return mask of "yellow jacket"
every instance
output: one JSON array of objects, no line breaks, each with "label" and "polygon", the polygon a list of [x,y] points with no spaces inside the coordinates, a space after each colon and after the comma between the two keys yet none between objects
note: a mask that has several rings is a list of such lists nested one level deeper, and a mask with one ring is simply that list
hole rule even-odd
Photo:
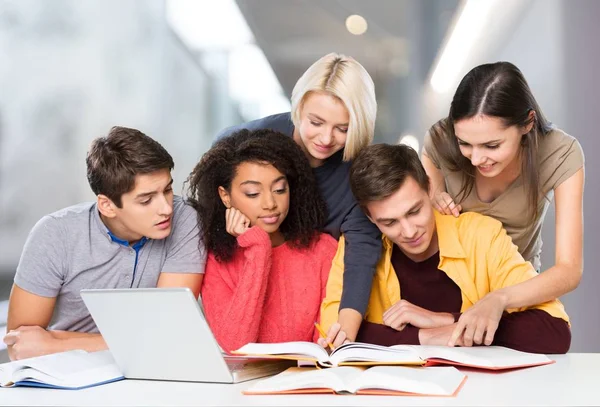
[{"label": "yellow jacket", "polygon": [[[462,293],[462,313],[490,292],[501,288],[518,284],[537,275],[531,263],[525,261],[500,223],[495,219],[472,212],[462,214],[457,218],[450,215],[442,215],[434,210],[438,239],[440,260],[438,268],[446,273],[458,286]],[[367,321],[382,324],[383,312],[401,299],[401,287],[391,263],[393,243],[384,235],[382,255],[377,265],[365,318]],[[321,307],[321,324],[326,332],[337,319],[343,284],[345,240],[342,236],[339,241],[338,249],[333,261],[326,289],[326,295]],[[561,302],[556,299],[530,308],[542,309],[551,315],[570,322]],[[509,309],[508,312],[521,311],[528,308]]]}]

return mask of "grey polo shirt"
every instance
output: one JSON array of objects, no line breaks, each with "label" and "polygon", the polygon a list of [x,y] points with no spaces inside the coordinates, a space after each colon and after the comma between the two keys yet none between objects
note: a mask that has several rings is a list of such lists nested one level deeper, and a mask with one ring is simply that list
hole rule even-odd
[{"label": "grey polo shirt", "polygon": [[85,332],[99,332],[79,294],[80,290],[86,288],[143,288],[156,287],[160,273],[203,273],[206,261],[206,252],[199,242],[199,230],[195,210],[184,202],[181,197],[175,196],[171,233],[167,238],[160,240],[148,239],[135,249],[112,237],[100,217],[95,203],[83,203],[63,209],[42,218],[30,232],[23,250],[14,281],[22,289],[42,297],[56,297],[56,303],[49,329]]}]

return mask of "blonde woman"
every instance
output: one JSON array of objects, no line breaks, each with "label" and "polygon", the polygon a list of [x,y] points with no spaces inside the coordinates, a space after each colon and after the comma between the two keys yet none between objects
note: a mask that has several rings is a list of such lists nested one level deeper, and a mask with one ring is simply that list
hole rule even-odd
[{"label": "blonde woman", "polygon": [[244,128],[249,130],[270,129],[279,131],[293,138],[303,151],[312,168],[321,192],[327,206],[328,214],[324,230],[337,239],[343,234],[346,241],[344,282],[339,317],[342,339],[354,340],[368,303],[374,270],[382,247],[380,232],[367,218],[357,204],[350,188],[349,179],[350,161],[366,146],[372,142],[377,108],[373,81],[365,69],[354,59],[343,55],[331,53],[316,61],[300,78],[293,89],[291,100],[291,112],[274,115],[225,129],[216,138],[223,137]]}]

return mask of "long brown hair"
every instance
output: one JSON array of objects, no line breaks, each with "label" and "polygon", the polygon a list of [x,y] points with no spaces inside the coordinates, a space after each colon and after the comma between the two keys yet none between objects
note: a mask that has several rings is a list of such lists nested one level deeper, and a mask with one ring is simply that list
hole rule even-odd
[{"label": "long brown hair", "polygon": [[475,169],[469,159],[462,155],[454,130],[454,122],[471,118],[477,115],[485,115],[502,119],[506,127],[514,126],[527,127],[534,122],[530,131],[522,136],[521,142],[522,174],[525,189],[527,192],[531,216],[534,220],[539,214],[539,204],[542,197],[539,182],[539,169],[538,148],[540,139],[552,130],[552,125],[547,121],[534,97],[530,88],[521,71],[510,62],[496,62],[475,67],[462,79],[453,97],[448,117],[439,121],[430,128],[430,136],[440,158],[448,167],[450,171],[463,173],[464,175],[460,191],[455,199],[461,204],[473,190],[475,178]]}]

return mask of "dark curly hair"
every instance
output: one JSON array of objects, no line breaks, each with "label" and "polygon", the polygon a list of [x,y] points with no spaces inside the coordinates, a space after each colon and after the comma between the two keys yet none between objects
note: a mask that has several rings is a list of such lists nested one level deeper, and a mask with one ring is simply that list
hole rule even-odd
[{"label": "dark curly hair", "polygon": [[199,225],[202,231],[204,246],[213,253],[218,261],[225,262],[231,259],[238,245],[236,239],[226,231],[225,213],[226,209],[218,193],[218,187],[222,185],[228,192],[239,165],[245,162],[269,163],[286,176],[290,191],[290,205],[288,214],[279,228],[286,240],[295,247],[306,248],[310,246],[317,234],[322,228],[326,219],[326,207],[318,189],[311,167],[299,146],[291,138],[273,130],[251,130],[243,129],[219,140],[203,156],[186,181],[188,188],[188,203],[197,210]]}]

